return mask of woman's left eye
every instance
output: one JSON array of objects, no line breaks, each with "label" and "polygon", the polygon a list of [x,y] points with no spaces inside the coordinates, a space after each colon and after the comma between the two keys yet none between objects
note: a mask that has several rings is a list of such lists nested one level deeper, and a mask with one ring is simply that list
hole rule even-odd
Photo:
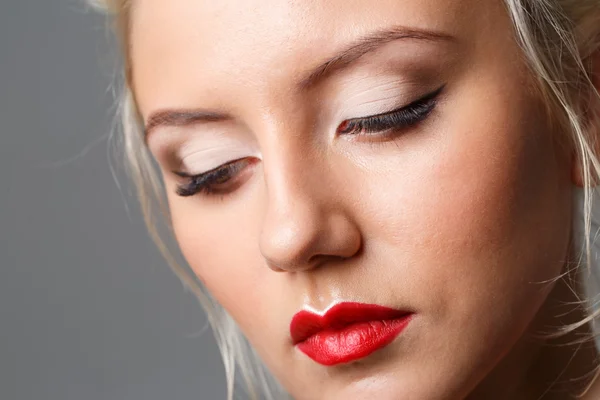
[{"label": "woman's left eye", "polygon": [[338,127],[336,133],[339,135],[365,135],[379,133],[395,129],[397,130],[410,127],[426,119],[436,106],[437,99],[444,88],[444,85],[438,89],[401,108],[388,112],[368,117],[351,119],[342,122]]}]

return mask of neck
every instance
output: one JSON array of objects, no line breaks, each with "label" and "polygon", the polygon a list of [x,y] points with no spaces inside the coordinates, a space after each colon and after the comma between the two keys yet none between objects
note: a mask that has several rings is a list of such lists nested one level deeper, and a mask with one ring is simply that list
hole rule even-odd
[{"label": "neck", "polygon": [[[563,328],[586,319],[585,306],[578,298],[577,293],[584,293],[579,286],[575,287],[576,277],[566,276],[556,283],[528,331],[511,351],[467,399],[472,400],[497,400],[510,398],[516,400],[560,400],[573,399],[588,400],[600,398],[600,378],[590,386],[598,366],[598,351],[595,345],[590,324],[586,323],[574,330],[567,332]],[[571,288],[569,282],[573,283]]]}]

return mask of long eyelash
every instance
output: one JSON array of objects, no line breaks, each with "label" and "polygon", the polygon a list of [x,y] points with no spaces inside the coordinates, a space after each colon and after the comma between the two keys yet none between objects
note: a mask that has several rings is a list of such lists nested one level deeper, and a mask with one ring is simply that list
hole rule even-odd
[{"label": "long eyelash", "polygon": [[[444,85],[433,92],[399,109],[386,113],[369,117],[349,120],[344,123],[337,133],[348,135],[368,134],[384,132],[394,128],[399,129],[409,127],[425,119],[435,108],[438,95],[443,91]],[[244,160],[235,160],[202,174],[192,175],[180,172],[173,172],[177,175],[189,181],[178,186],[175,191],[179,196],[188,197],[201,193],[208,195],[222,193],[214,187],[227,182],[235,177],[236,173],[243,169],[247,164],[240,161]]]},{"label": "long eyelash", "polygon": [[444,88],[443,86],[408,105],[396,110],[382,114],[364,118],[359,118],[347,121],[340,130],[338,134],[352,135],[377,133],[389,130],[393,128],[399,129],[409,127],[423,120],[432,112],[435,107],[437,102],[437,98]]},{"label": "long eyelash", "polygon": [[223,180],[229,180],[238,170],[244,168],[238,166],[240,160],[235,160],[233,161],[201,174],[195,175],[191,175],[179,172],[175,172],[176,175],[188,179],[188,182],[177,187],[176,192],[179,196],[185,197],[189,197],[199,193],[203,193],[207,195],[213,194],[219,192],[213,188]]}]

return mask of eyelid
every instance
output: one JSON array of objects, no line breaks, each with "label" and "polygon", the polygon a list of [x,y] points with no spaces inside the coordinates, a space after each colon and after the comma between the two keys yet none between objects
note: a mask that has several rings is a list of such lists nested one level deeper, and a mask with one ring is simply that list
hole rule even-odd
[{"label": "eyelid", "polygon": [[225,134],[217,132],[201,132],[185,141],[176,150],[174,155],[177,162],[177,170],[184,171],[190,175],[198,175],[212,170],[222,165],[241,158],[250,157],[254,157],[259,158],[259,151],[252,143],[237,136]]},{"label": "eyelid", "polygon": [[362,117],[349,118],[343,121],[349,122],[381,117],[393,114],[403,110],[408,109],[422,103],[426,103],[435,99],[444,91],[446,84],[443,84],[442,86],[435,90],[424,95],[423,95],[407,104],[401,106],[388,111],[378,113],[369,115]]},{"label": "eyelid", "polygon": [[172,173],[182,178],[193,178],[198,176],[205,175],[209,174],[225,167],[231,164],[233,164],[241,161],[248,158],[252,158],[251,156],[249,157],[243,157],[235,159],[222,163],[215,167],[209,170],[203,172],[197,173],[190,173],[182,171],[172,171]]},{"label": "eyelid", "polygon": [[250,157],[258,157],[258,154],[246,148],[241,148],[233,148],[203,149],[190,154],[184,158],[179,159],[180,168],[177,168],[191,175],[197,175],[208,172],[223,165],[239,159]]},{"label": "eyelid", "polygon": [[322,118],[330,123],[338,124],[343,121],[365,118],[372,116],[382,115],[405,107],[423,97],[423,93],[429,93],[439,86],[433,86],[436,79],[432,78],[425,81],[421,79],[415,80],[397,76],[389,77],[374,76],[362,80],[349,82],[338,92],[330,108],[331,112],[324,112]]}]

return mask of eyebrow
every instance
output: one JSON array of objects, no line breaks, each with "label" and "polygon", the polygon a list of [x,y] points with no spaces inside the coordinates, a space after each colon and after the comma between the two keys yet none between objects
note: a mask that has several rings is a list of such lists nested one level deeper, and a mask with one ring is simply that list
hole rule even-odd
[{"label": "eyebrow", "polygon": [[363,56],[376,50],[390,42],[403,39],[409,39],[435,42],[440,41],[453,42],[455,38],[449,35],[431,31],[412,29],[401,27],[393,27],[393,28],[373,32],[365,36],[360,38],[332,57],[318,66],[309,73],[307,77],[300,82],[300,87],[305,89],[315,85],[319,82],[332,74],[348,67]]},{"label": "eyebrow", "polygon": [[189,126],[201,122],[216,122],[230,119],[230,116],[223,114],[210,111],[200,110],[168,109],[156,111],[150,115],[144,129],[144,139],[146,142],[150,132],[154,129],[160,126]]},{"label": "eyebrow", "polygon": [[[376,50],[390,42],[403,39],[421,40],[434,42],[439,41],[451,42],[455,40],[453,36],[438,32],[402,27],[393,27],[383,30],[376,31],[359,38],[309,72],[304,79],[300,80],[299,86],[300,90],[307,90],[335,73],[347,68],[363,56]],[[180,109],[167,109],[154,112],[150,115],[144,129],[144,141],[146,141],[150,132],[160,126],[187,126],[204,122],[216,122],[230,120],[230,115],[207,110],[195,109],[190,110]]]}]

